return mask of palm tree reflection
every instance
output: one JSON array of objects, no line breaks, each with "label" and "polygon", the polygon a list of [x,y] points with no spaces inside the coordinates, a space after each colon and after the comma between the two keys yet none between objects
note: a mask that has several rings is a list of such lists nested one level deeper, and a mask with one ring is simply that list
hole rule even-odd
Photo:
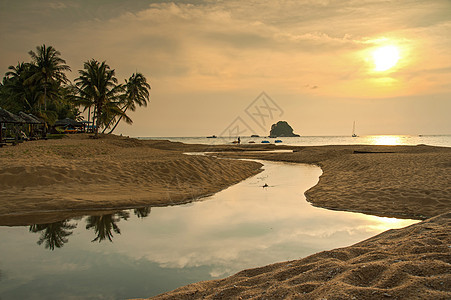
[{"label": "palm tree reflection", "polygon": [[64,244],[68,242],[68,236],[72,235],[72,230],[76,228],[76,224],[70,224],[68,219],[66,220],[48,224],[36,224],[30,226],[29,231],[34,233],[41,232],[41,235],[37,243],[39,246],[45,242],[45,248],[47,249],[54,250],[56,246],[56,248],[60,248],[64,246]]},{"label": "palm tree reflection", "polygon": [[[64,220],[62,221],[46,224],[34,224],[29,227],[29,231],[36,233],[40,232],[41,235],[37,243],[39,245],[45,244],[45,248],[52,250],[63,247],[64,244],[68,242],[68,236],[72,235],[72,231],[76,228],[77,224],[69,224],[70,220]],[[126,220],[130,217],[130,213],[126,211],[121,211],[116,213],[97,216],[90,216],[85,219],[87,223],[86,228],[87,230],[94,229],[96,236],[91,242],[97,241],[101,242],[105,240],[113,241],[114,233],[118,234],[122,234],[117,224],[121,219]],[[134,208],[134,214],[139,218],[143,219],[149,216],[151,211],[151,207]]]},{"label": "palm tree reflection", "polygon": [[122,219],[127,220],[129,217],[129,212],[117,212],[117,213],[98,216],[91,216],[87,218],[87,222],[86,229],[94,228],[97,237],[93,239],[92,242],[97,241],[101,242],[107,239],[112,243],[113,237],[113,232],[119,234],[121,233],[119,228],[116,223],[117,223]]},{"label": "palm tree reflection", "polygon": [[149,215],[151,211],[151,207],[144,207],[140,208],[134,209],[134,214],[139,218],[143,219],[149,216]]}]

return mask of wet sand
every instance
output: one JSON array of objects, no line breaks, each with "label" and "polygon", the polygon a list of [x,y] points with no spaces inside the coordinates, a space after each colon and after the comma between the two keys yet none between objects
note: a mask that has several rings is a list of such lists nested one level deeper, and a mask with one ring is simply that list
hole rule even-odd
[{"label": "wet sand", "polygon": [[249,298],[264,299],[296,298],[303,299],[446,299],[451,298],[451,244],[449,233],[451,202],[451,148],[420,146],[344,146],[298,147],[277,146],[277,149],[293,149],[294,153],[246,153],[246,150],[276,149],[274,145],[238,145],[223,146],[187,145],[162,141],[142,141],[114,136],[93,140],[84,135],[75,135],[66,139],[28,142],[14,147],[0,148],[0,225],[28,224],[38,212],[47,221],[88,210],[130,208],[141,206],[158,206],[180,204],[213,193],[259,172],[261,165],[257,163],[184,155],[188,151],[219,151],[218,156],[235,157],[250,157],[262,159],[317,164],[324,170],[319,182],[305,194],[313,205],[334,209],[363,212],[383,216],[423,219],[427,220],[403,229],[391,230],[352,246],[319,253],[297,261],[286,262],[241,272],[226,279],[194,284],[156,297],[156,299],[244,299]]}]

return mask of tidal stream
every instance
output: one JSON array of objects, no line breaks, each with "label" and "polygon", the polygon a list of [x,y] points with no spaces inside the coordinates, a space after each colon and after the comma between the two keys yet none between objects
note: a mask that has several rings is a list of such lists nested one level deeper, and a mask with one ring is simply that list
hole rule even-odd
[{"label": "tidal stream", "polygon": [[244,269],[262,266],[277,262],[298,259],[320,251],[351,245],[389,229],[404,227],[418,221],[376,217],[357,213],[334,211],[314,207],[305,200],[304,192],[318,182],[321,171],[317,166],[262,161],[265,170],[259,174],[200,201],[178,206],[144,208],[103,215],[90,216],[48,224],[38,224],[30,226],[0,227],[0,299],[118,299],[148,297],[194,282],[226,277]]}]

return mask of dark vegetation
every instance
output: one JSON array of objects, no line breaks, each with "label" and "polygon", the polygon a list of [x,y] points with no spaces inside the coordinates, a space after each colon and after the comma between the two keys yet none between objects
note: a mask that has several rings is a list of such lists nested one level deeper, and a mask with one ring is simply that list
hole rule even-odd
[{"label": "dark vegetation", "polygon": [[144,75],[138,72],[133,74],[125,83],[119,83],[114,71],[105,61],[101,62],[91,59],[84,63],[83,69],[78,71],[78,76],[73,84],[67,77],[67,72],[71,72],[71,68],[61,56],[61,53],[51,46],[44,45],[36,47],[36,51],[29,51],[30,62],[19,62],[16,66],[11,65],[6,72],[0,85],[0,107],[14,114],[22,112],[35,115],[45,121],[47,127],[54,125],[56,121],[67,118],[83,122],[82,112],[87,112],[87,124],[96,137],[100,131],[110,133],[115,129],[118,123],[122,120],[131,125],[132,121],[126,113],[134,110],[139,106],[146,106],[149,101],[149,94],[150,86]]}]

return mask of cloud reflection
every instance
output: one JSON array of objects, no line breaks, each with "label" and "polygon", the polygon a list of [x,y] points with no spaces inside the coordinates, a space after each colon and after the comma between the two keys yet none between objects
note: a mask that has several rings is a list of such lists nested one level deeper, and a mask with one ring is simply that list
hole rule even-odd
[{"label": "cloud reflection", "polygon": [[[126,295],[135,295],[137,290],[152,287],[142,292],[143,296],[154,295],[192,282],[227,276],[244,269],[261,266],[281,261],[298,259],[317,252],[353,244],[390,228],[402,227],[417,222],[410,220],[395,220],[345,212],[333,211],[314,207],[305,201],[303,193],[317,182],[321,171],[318,167],[305,165],[265,162],[265,171],[202,201],[181,206],[152,208],[152,215],[148,209],[140,209],[77,220],[78,228],[68,229],[70,234],[62,236],[70,240],[62,250],[49,252],[41,247],[36,249],[35,241],[20,228],[2,228],[2,243],[0,249],[3,258],[2,269],[9,274],[8,283],[18,293],[44,285],[57,287],[62,291],[69,284],[74,294],[96,294],[100,295],[122,293],[124,288],[136,287]],[[94,229],[96,241],[111,241],[115,242],[91,243]],[[86,286],[87,279],[98,284]],[[136,278],[143,278],[143,282],[136,284]],[[268,188],[262,188],[263,183],[268,183]]]},{"label": "cloud reflection", "polygon": [[[395,222],[388,218],[382,218],[347,212],[332,211],[314,207],[305,201],[303,192],[315,184],[321,172],[319,168],[312,166],[286,165],[265,162],[265,174],[258,175],[219,193],[202,202],[172,208],[154,208],[152,216],[144,228],[134,223],[124,223],[123,231],[127,230],[127,235],[121,236],[122,242],[117,244],[120,252],[138,259],[144,258],[165,268],[184,268],[209,266],[211,276],[225,276],[246,268],[261,266],[283,260],[297,259],[322,250],[345,246],[360,241],[390,228],[397,228],[412,224],[412,220],[399,220]],[[265,189],[261,188],[264,180],[273,187]],[[131,243],[135,251],[131,252],[126,249]],[[149,236],[147,240],[142,240],[141,236]],[[140,230],[139,236],[134,234]]]}]

